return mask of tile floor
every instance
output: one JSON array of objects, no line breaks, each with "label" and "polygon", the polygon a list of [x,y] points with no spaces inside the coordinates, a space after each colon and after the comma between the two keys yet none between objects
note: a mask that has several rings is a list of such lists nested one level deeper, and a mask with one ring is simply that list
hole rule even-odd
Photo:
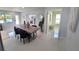
[{"label": "tile floor", "polygon": [[50,37],[44,33],[42,33],[39,31],[38,30],[38,35],[36,39],[29,43],[24,44],[17,39],[13,38],[13,37],[3,40],[4,48],[6,51],[51,51],[56,50],[54,51],[59,50],[58,47],[59,44],[58,43],[57,44],[58,40],[51,39],[51,37]]},{"label": "tile floor", "polygon": [[[79,49],[79,48],[78,44],[79,40],[74,41],[74,39],[66,39],[68,38],[57,40],[59,39],[54,39],[50,36],[52,35],[48,35],[44,33],[42,33],[39,31],[38,30],[38,35],[36,39],[29,43],[24,44],[21,42],[19,42],[21,41],[17,39],[16,40],[14,36],[9,37],[9,38],[3,40],[3,43],[5,51],[78,51]],[[12,33],[10,34],[12,35]],[[73,44],[73,42],[74,42],[74,43]]]}]

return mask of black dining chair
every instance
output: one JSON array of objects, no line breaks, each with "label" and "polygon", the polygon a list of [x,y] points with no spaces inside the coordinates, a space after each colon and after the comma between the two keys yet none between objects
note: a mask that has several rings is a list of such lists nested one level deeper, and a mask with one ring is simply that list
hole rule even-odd
[{"label": "black dining chair", "polygon": [[18,28],[14,26],[15,37],[19,37],[17,36],[21,34],[19,34],[20,30]]},{"label": "black dining chair", "polygon": [[20,39],[23,39],[23,43],[25,44],[26,40],[25,38],[27,38],[30,43],[31,35],[31,34],[21,29],[20,30],[19,35],[20,33]]}]

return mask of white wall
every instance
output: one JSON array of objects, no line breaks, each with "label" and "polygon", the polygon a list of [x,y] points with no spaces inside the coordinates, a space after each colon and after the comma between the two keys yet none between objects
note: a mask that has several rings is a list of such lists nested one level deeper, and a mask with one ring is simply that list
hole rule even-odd
[{"label": "white wall", "polygon": [[69,19],[70,12],[70,8],[68,7],[64,8],[62,10],[61,16],[60,29],[59,35],[60,39],[63,38],[65,38],[67,34],[67,26]]},{"label": "white wall", "polygon": [[[70,23],[72,20],[73,19],[68,19],[69,21],[67,24],[67,35],[65,39],[64,38],[65,42],[64,44],[65,44],[64,50],[78,50],[79,52],[79,16],[78,18],[78,23],[77,27],[76,32],[72,32],[70,28]],[[78,17],[79,15],[79,10],[78,12]],[[75,10],[75,12],[76,12],[76,11]],[[71,14],[70,15],[71,17]],[[76,20],[76,19],[75,18],[75,20]]]}]

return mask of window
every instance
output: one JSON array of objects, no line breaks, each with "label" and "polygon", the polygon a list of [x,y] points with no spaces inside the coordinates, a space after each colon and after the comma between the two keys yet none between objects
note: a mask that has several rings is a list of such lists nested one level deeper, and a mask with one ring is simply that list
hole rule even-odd
[{"label": "window", "polygon": [[60,24],[60,22],[61,14],[56,14],[56,24]]},{"label": "window", "polygon": [[6,14],[5,16],[7,24],[9,22],[10,22],[14,21],[12,19],[12,15]]},{"label": "window", "polygon": [[4,15],[2,14],[0,14],[0,23],[4,23]]},{"label": "window", "polygon": [[0,23],[4,23],[4,20],[0,20]]},{"label": "window", "polygon": [[12,15],[5,12],[0,12],[0,23],[5,23],[12,22]]}]

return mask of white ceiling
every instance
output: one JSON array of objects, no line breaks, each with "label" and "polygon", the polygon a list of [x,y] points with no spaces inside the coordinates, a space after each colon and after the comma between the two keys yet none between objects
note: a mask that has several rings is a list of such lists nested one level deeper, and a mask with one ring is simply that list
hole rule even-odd
[{"label": "white ceiling", "polygon": [[0,7],[0,10],[5,10],[10,11],[23,12],[27,10],[27,11],[31,10],[29,11],[36,10],[34,11],[38,10],[36,11],[43,10],[45,8],[43,7]]}]

